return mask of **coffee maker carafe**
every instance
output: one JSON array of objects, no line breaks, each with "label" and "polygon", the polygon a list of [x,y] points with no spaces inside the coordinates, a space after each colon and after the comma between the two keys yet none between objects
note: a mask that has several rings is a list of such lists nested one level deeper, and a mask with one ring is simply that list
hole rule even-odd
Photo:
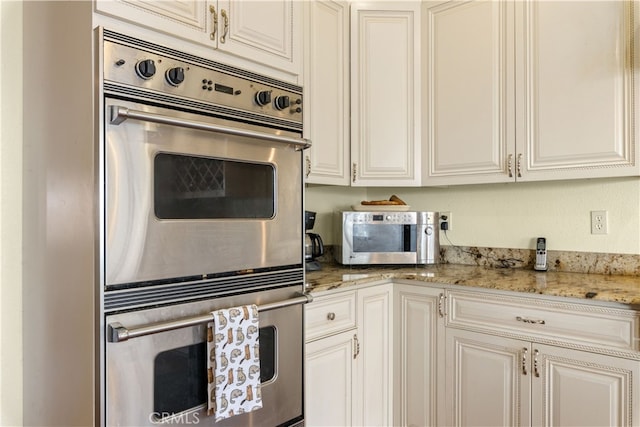
[{"label": "coffee maker carafe", "polygon": [[318,234],[309,232],[309,230],[313,229],[315,222],[316,212],[309,211],[305,211],[305,265],[307,271],[315,271],[321,269],[320,263],[316,259],[324,254],[324,247],[322,239]]}]

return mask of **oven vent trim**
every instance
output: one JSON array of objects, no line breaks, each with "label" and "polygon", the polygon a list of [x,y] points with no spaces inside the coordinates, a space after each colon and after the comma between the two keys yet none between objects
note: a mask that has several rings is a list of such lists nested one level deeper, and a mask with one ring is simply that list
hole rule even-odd
[{"label": "oven vent trim", "polygon": [[201,300],[294,286],[304,287],[304,268],[290,270],[242,275],[190,282],[183,282],[139,288],[106,291],[104,295],[104,308],[105,314],[113,314],[119,312],[129,311],[152,307],[176,304]]},{"label": "oven vent trim", "polygon": [[301,123],[271,117],[209,103],[195,101],[187,98],[177,97],[166,94],[162,94],[147,90],[140,89],[105,81],[103,85],[105,94],[115,96],[125,96],[129,99],[133,99],[141,101],[153,102],[162,107],[176,107],[189,112],[210,114],[223,118],[236,121],[243,119],[252,124],[274,127],[284,130],[288,130],[299,133],[303,131],[303,124]]},{"label": "oven vent trim", "polygon": [[255,73],[228,65],[176,50],[147,41],[142,40],[106,29],[103,29],[104,40],[120,43],[133,47],[152,51],[152,52],[169,56],[175,59],[207,67],[211,69],[254,81],[260,83],[270,85],[302,95],[302,87],[297,85]]}]

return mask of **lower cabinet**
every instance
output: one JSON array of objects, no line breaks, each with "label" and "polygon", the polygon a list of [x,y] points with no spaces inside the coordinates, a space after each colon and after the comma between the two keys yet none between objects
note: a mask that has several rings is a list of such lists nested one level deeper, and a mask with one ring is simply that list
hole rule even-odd
[{"label": "lower cabinet", "polygon": [[393,407],[392,385],[393,345],[391,332],[392,306],[392,283],[318,297],[305,307],[305,425],[310,426],[385,426],[392,425]]},{"label": "lower cabinet", "polygon": [[633,390],[637,393],[640,362],[622,358],[507,338],[462,330],[448,329],[446,336],[446,376],[447,392],[446,396],[447,416],[446,425],[457,426],[480,425],[503,426],[553,425],[562,426],[626,426],[637,425],[638,408],[633,399]]},{"label": "lower cabinet", "polygon": [[352,330],[326,337],[306,344],[306,363],[305,400],[306,404],[305,419],[307,426],[352,426],[353,386],[355,382],[354,355],[354,346],[357,335]]},{"label": "lower cabinet", "polygon": [[429,426],[444,425],[444,411],[438,409],[438,396],[444,394],[444,371],[439,368],[439,363],[444,360],[444,289],[397,283],[394,289],[394,336],[396,340],[394,347],[394,394],[396,398],[394,426]]},{"label": "lower cabinet", "polygon": [[640,426],[640,313],[636,310],[576,302],[567,299],[526,296],[516,293],[453,289],[408,280],[319,296],[305,308],[306,354],[306,425],[313,426],[608,426]]}]

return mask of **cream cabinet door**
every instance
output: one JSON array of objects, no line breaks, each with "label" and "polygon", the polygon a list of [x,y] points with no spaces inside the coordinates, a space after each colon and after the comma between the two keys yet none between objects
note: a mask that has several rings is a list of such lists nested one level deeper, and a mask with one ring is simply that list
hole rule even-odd
[{"label": "cream cabinet door", "polygon": [[344,1],[318,0],[305,3],[305,59],[304,88],[305,92],[304,119],[305,137],[312,141],[312,146],[306,153],[306,183],[334,185],[350,185],[350,170],[349,81],[349,12],[348,3]]},{"label": "cream cabinet door", "polygon": [[452,426],[527,426],[530,422],[530,398],[531,376],[529,359],[530,355],[530,343],[513,339],[448,328],[446,334],[446,405],[447,419],[445,425]]},{"label": "cream cabinet door", "polygon": [[420,37],[421,14],[419,1],[376,1],[372,2],[356,2],[351,4],[351,136],[352,186],[417,186],[421,184],[420,161],[421,153],[420,88],[421,84]]},{"label": "cream cabinet door", "polygon": [[302,74],[302,51],[301,53],[303,8],[302,2],[294,0],[218,0],[218,23],[217,48],[224,51],[276,68],[295,74]]},{"label": "cream cabinet door", "polygon": [[354,331],[348,331],[307,343],[305,355],[305,422],[306,426],[352,426],[352,406],[353,384],[355,375],[354,366]]},{"label": "cream cabinet door", "polygon": [[621,358],[562,348],[542,345],[534,343],[531,357],[533,365],[532,398],[532,426],[628,426],[637,425],[640,420],[640,400],[638,396],[638,390],[640,371],[640,362]]},{"label": "cream cabinet door", "polygon": [[[269,74],[269,70],[278,70],[273,77],[297,82],[297,76],[302,74],[302,3],[295,0],[208,0],[172,0],[160,1],[138,0],[96,0],[96,11],[135,24],[136,28],[141,26],[192,42],[207,49],[191,52],[203,56],[207,56],[221,62],[248,68],[255,72]],[[235,62],[236,57],[249,62]],[[219,56],[219,51],[232,56]]]},{"label": "cream cabinet door", "polygon": [[513,1],[423,2],[424,33],[421,49],[424,63],[423,100],[423,126],[425,149],[423,164],[424,184],[434,185],[514,181],[515,131],[515,78]]},{"label": "cream cabinet door", "polygon": [[640,9],[635,1],[527,1],[515,3],[517,20],[520,24],[516,32],[518,110],[517,159],[523,180],[535,180],[569,178],[587,178],[632,175],[640,174],[637,126],[639,116],[636,104],[640,88],[636,80],[639,60],[639,44],[636,39],[640,22]]},{"label": "cream cabinet door", "polygon": [[393,341],[391,328],[393,284],[386,284],[360,289],[357,293],[357,306],[359,349],[359,354],[357,358],[357,380],[356,393],[354,397],[354,425],[361,426],[386,426],[393,425],[393,395],[392,391],[393,379]]},{"label": "cream cabinet door", "polygon": [[443,307],[444,290],[422,286],[394,284],[394,335],[397,343],[394,347],[394,394],[397,398],[393,426],[427,426],[446,425],[444,418],[444,370],[439,368],[440,363],[444,364],[445,357]]}]

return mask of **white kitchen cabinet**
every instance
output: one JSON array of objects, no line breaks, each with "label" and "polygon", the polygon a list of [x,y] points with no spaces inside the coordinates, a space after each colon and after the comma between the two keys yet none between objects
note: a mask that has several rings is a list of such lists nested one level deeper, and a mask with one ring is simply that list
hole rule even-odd
[{"label": "white kitchen cabinet", "polygon": [[349,8],[347,1],[318,0],[305,3],[305,44],[304,85],[305,93],[304,116],[305,137],[312,141],[312,146],[305,153],[306,183],[336,185],[349,185],[350,175],[350,150],[349,97],[350,80],[349,67]]},{"label": "white kitchen cabinet", "polygon": [[445,425],[444,418],[445,412],[443,407],[444,401],[444,370],[438,367],[444,360],[444,290],[420,285],[412,285],[396,283],[394,287],[394,335],[397,343],[394,347],[394,394],[397,398],[394,413],[394,426],[428,426]]},{"label": "white kitchen cabinet", "polygon": [[[294,0],[269,0],[265,1],[251,0],[190,0],[186,1],[178,0],[157,1],[139,0],[96,0],[96,12],[108,15],[157,31],[186,40],[211,49],[211,59],[222,61],[236,56],[254,63],[256,72],[264,72],[265,66],[282,71],[291,76],[301,75],[302,67],[301,43],[302,37],[302,3]],[[214,52],[224,52],[223,56]]]},{"label": "white kitchen cabinet", "polygon": [[306,343],[305,358],[305,426],[352,426],[353,388],[355,383],[354,356],[354,344],[357,336],[352,330],[332,335],[322,339]]},{"label": "white kitchen cabinet", "polygon": [[640,400],[638,396],[640,365],[635,354],[637,347],[638,314],[634,311],[519,297],[496,296],[479,292],[449,292],[446,338],[446,425],[458,426],[469,425],[570,425],[627,426],[636,425],[640,415]]},{"label": "white kitchen cabinet", "polygon": [[393,424],[393,396],[392,392],[393,378],[393,341],[391,325],[393,311],[392,310],[393,284],[384,284],[357,290],[358,306],[358,331],[360,350],[358,358],[357,377],[357,392],[354,397],[354,424],[361,426],[387,426]]},{"label": "white kitchen cabinet", "polygon": [[639,361],[546,345],[468,331],[447,329],[447,362],[446,369],[448,416],[446,424],[454,426],[475,425],[509,426],[520,425],[627,426],[636,425],[638,417],[637,399],[632,396],[638,389]]},{"label": "white kitchen cabinet", "polygon": [[421,104],[420,100],[421,86],[420,36],[421,14],[419,2],[405,1],[374,1],[370,2],[353,2],[351,6],[351,186],[419,186],[421,182]]},{"label": "white kitchen cabinet", "polygon": [[305,424],[311,426],[392,425],[393,410],[392,387],[393,345],[390,325],[392,313],[392,283],[357,290],[319,296],[305,307]]},{"label": "white kitchen cabinet", "polygon": [[638,45],[634,40],[640,18],[640,11],[630,2],[566,2],[554,1],[456,2],[424,2],[424,24],[423,52],[425,63],[423,99],[425,112],[423,127],[425,132],[424,184],[430,185],[545,180],[639,175],[640,171],[637,131],[633,125],[638,119],[638,85],[632,84],[638,65]]}]

